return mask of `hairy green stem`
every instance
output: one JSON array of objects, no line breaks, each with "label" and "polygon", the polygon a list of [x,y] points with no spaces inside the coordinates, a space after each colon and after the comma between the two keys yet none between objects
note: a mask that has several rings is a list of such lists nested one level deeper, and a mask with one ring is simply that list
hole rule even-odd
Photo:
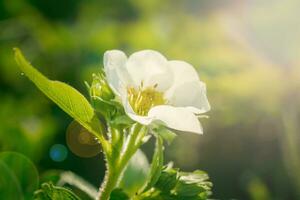
[{"label": "hairy green stem", "polygon": [[98,198],[100,200],[108,200],[110,197],[110,195],[113,190],[117,184],[120,176],[121,175],[121,171],[119,170],[111,170],[107,169],[105,177],[101,187],[99,193],[100,194]]},{"label": "hairy green stem", "polygon": [[[108,200],[112,191],[116,187],[118,183],[121,178],[122,174],[126,167],[130,159],[138,149],[142,143],[142,140],[146,132],[146,128],[139,124],[135,124],[132,128],[124,147],[123,152],[123,153],[118,152],[116,155],[114,151],[119,151],[119,149],[117,148],[112,148],[111,151],[113,151],[109,154],[113,156],[111,157],[106,157],[107,167],[106,175],[99,191],[99,194],[98,199],[101,200]],[[116,159],[115,156],[119,156]]]},{"label": "hairy green stem", "polygon": [[142,140],[144,137],[146,133],[146,127],[143,126],[139,124],[136,124],[133,128],[132,134],[130,136],[127,144],[126,145],[125,143],[126,147],[121,157],[120,161],[120,165],[122,166],[126,166],[126,165],[130,159],[142,144]]}]

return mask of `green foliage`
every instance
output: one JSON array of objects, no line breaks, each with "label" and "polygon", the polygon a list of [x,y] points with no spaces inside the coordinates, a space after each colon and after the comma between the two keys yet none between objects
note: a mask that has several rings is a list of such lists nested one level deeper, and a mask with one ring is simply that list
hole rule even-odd
[{"label": "green foliage", "polygon": [[94,96],[92,96],[92,104],[95,110],[96,111],[100,113],[103,117],[109,121],[114,119],[115,117],[120,115],[121,113],[124,114],[124,112],[122,106],[117,102],[112,99],[108,100],[105,100],[100,97]]},{"label": "green foliage", "polygon": [[158,200],[162,199],[167,200],[206,200],[211,195],[211,191],[212,183],[208,181],[209,177],[205,172],[199,170],[192,172],[181,172],[177,169],[173,169],[169,164],[169,166],[165,166],[160,175],[158,180],[154,186],[150,189],[139,195],[136,199],[143,200]]},{"label": "green foliage", "polygon": [[6,164],[1,161],[0,162],[0,169],[1,173],[0,180],[0,191],[1,191],[0,195],[1,199],[22,199],[23,197],[22,191],[18,179],[17,181],[17,177],[14,174],[9,168]]},{"label": "green foliage", "polygon": [[134,124],[134,121],[126,115],[123,115],[116,117],[110,122],[112,126],[122,127],[123,128],[127,128]]},{"label": "green foliage", "polygon": [[58,183],[61,177],[61,174],[64,172],[61,170],[57,170],[51,169],[53,170],[49,170],[44,172],[40,174],[40,182],[42,183],[46,182],[50,182],[54,184],[55,186]]},{"label": "green foliage", "polygon": [[[48,97],[85,128],[96,136],[102,144],[107,160],[107,179],[104,183],[101,192],[101,199],[126,199],[133,197],[144,199],[206,199],[209,194],[211,185],[207,182],[208,176],[199,170],[192,173],[186,173],[167,167],[163,168],[163,139],[170,144],[177,135],[168,129],[161,126],[151,127],[156,139],[155,149],[150,168],[146,157],[139,149],[142,144],[149,138],[148,132],[149,128],[138,123],[134,123],[126,117],[122,106],[115,100],[110,89],[102,75],[96,76],[95,75],[91,86],[87,85],[92,102],[93,108],[82,94],[67,84],[57,81],[52,81],[48,79],[33,67],[24,57],[19,49],[15,49],[15,58],[20,68],[37,87]],[[80,199],[68,189],[56,186],[51,183],[43,183],[41,189],[35,192],[35,199],[39,200],[56,199],[65,199],[75,200]],[[68,180],[67,183],[73,184],[89,193],[90,196],[94,196],[94,190],[87,189],[89,184],[82,179],[72,174],[66,174],[65,180],[61,177],[60,182],[64,181]],[[98,117],[98,112],[102,116],[101,120],[105,120],[108,127],[102,126]],[[104,136],[104,130],[108,130],[109,141]],[[127,134],[127,127],[131,128]]]},{"label": "green foliage", "polygon": [[51,117],[48,109],[43,101],[36,102],[33,96],[22,100],[6,95],[0,94],[1,98],[0,111],[1,109],[0,116],[1,125],[0,128],[0,151],[11,151],[18,152],[30,158],[33,162],[37,162],[45,155],[44,153],[52,142],[53,138],[57,132],[58,123],[56,123],[56,120]]},{"label": "green foliage", "polygon": [[110,200],[129,200],[129,198],[127,194],[121,189],[119,188],[117,188],[113,190],[110,196]]},{"label": "green foliage", "polygon": [[73,193],[73,192],[66,188],[62,187],[54,186],[51,182],[49,183],[43,183],[40,189],[35,192],[34,197],[35,200],[69,200],[80,200],[80,198]]},{"label": "green foliage", "polygon": [[115,99],[115,95],[112,92],[107,82],[104,72],[102,70],[101,69],[101,73],[97,74],[99,75],[93,74],[93,79],[91,84],[85,83],[87,87],[88,91],[90,95],[92,105],[96,112],[96,113],[101,115],[106,121],[110,126],[121,129],[125,129],[128,128],[134,124],[134,121],[128,117],[125,113],[124,109],[120,102]]},{"label": "green foliage", "polygon": [[155,184],[159,177],[160,176],[163,164],[164,157],[163,156],[163,142],[161,137],[157,135],[156,140],[156,145],[152,160],[150,171],[147,184],[144,190],[144,191],[149,189]]},{"label": "green foliage", "polygon": [[165,167],[164,171],[163,169],[158,180],[155,185],[155,187],[164,193],[167,193],[173,189],[176,185],[178,181],[178,169],[174,169],[170,167]]},{"label": "green foliage", "polygon": [[120,104],[120,103],[114,100],[115,95],[114,94],[110,88],[106,80],[103,70],[98,74],[93,74],[93,79],[90,85],[86,82],[85,82],[91,99],[92,105],[96,112],[100,113],[107,121],[111,121],[116,115],[120,115],[120,113],[124,113],[123,108]]},{"label": "green foliage", "polygon": [[[0,83],[1,109],[0,150],[16,150],[25,154],[38,163],[41,172],[54,166],[51,161],[46,162],[49,145],[55,142],[64,142],[62,132],[69,122],[62,113],[57,111],[54,106],[37,97],[37,93],[20,75],[11,56],[10,47],[17,44],[26,50],[32,59],[41,66],[51,66],[43,69],[79,88],[82,80],[86,80],[91,74],[99,69],[100,56],[107,49],[120,48],[129,52],[145,48],[159,49],[170,58],[184,58],[195,66],[200,73],[201,79],[207,81],[209,97],[213,102],[214,108],[210,114],[211,120],[204,122],[210,132],[198,140],[193,136],[185,135],[167,150],[166,157],[187,168],[196,167],[203,163],[215,173],[220,175],[215,180],[219,186],[217,196],[221,194],[247,200],[246,189],[239,186],[244,170],[251,170],[261,176],[263,182],[267,181],[268,174],[272,173],[274,180],[266,186],[279,199],[298,199],[295,195],[299,190],[297,186],[291,188],[292,179],[299,179],[299,165],[294,164],[299,156],[294,156],[288,150],[292,146],[298,147],[299,133],[292,138],[281,127],[282,112],[288,104],[296,114],[299,110],[299,25],[299,0],[277,1],[270,2],[254,0],[248,3],[241,1],[214,1],[178,0],[154,1],[124,0],[110,1],[102,0],[96,1],[68,0],[59,6],[55,1],[26,0],[8,1],[0,1],[1,28],[0,39]],[[79,165],[69,162],[59,163],[61,168],[71,168],[80,171],[83,177],[102,169],[90,168],[88,172],[84,170],[89,161],[82,159]],[[280,149],[284,149],[284,163],[278,156]],[[247,8],[240,18],[240,6]],[[258,160],[267,160],[263,165],[257,164]],[[31,127],[30,121],[40,120]],[[92,182],[98,182],[99,177],[93,177]],[[193,150],[186,156],[187,147]],[[265,153],[257,155],[257,150]],[[75,158],[70,153],[68,159]],[[294,121],[299,122],[299,115]],[[232,141],[235,145],[234,151],[232,147]],[[300,148],[294,148],[297,153]]]},{"label": "green foliage", "polygon": [[72,87],[64,83],[57,81],[52,81],[48,79],[33,67],[31,65],[24,57],[19,49],[15,48],[15,58],[20,68],[33,83],[48,97],[67,113],[77,121],[84,127],[96,136],[102,142],[103,148],[107,148],[105,141],[103,137],[104,129],[102,125],[96,116],[94,111],[92,107],[83,95],[76,90]]},{"label": "green foliage", "polygon": [[210,190],[212,186],[212,182],[208,182],[209,177],[208,176],[205,172],[198,170],[195,171],[191,173],[185,172],[180,172],[179,175],[179,179],[177,184],[174,189],[174,193],[179,196],[182,197],[198,197],[205,198],[211,194]]},{"label": "green foliage", "polygon": [[147,180],[147,176],[149,173],[149,163],[146,156],[144,154],[141,150],[138,150],[135,154],[130,160],[124,172],[123,176],[119,185],[119,187],[123,189],[123,192],[127,193],[129,196],[133,196],[145,185]]},{"label": "green foliage", "polygon": [[37,189],[38,185],[38,173],[33,163],[29,159],[22,155],[18,153],[10,152],[2,152],[0,155],[0,169],[1,173],[0,178],[0,199],[23,199],[28,200],[32,199],[33,192]]}]

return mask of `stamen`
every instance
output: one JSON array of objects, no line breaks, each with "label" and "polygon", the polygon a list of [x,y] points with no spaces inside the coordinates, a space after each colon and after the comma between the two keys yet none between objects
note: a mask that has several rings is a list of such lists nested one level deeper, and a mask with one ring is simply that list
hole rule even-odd
[{"label": "stamen", "polygon": [[132,108],[137,114],[142,115],[144,116],[148,114],[149,110],[153,107],[158,105],[162,105],[166,103],[166,101],[163,96],[163,93],[156,90],[157,84],[151,87],[148,87],[144,88],[143,82],[141,82],[141,86],[137,89],[133,87],[129,87],[127,90],[128,96],[128,100]]}]

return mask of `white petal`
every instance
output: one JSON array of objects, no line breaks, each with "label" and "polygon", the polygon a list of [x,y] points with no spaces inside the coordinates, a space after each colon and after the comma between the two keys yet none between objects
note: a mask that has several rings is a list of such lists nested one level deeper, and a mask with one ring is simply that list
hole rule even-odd
[{"label": "white petal", "polygon": [[180,107],[175,107],[167,105],[161,105],[163,106],[159,106],[153,107],[149,112],[147,116],[152,117],[156,120],[163,122],[169,128],[181,131],[190,132],[199,134],[203,134],[203,130],[199,121],[195,114],[189,111],[188,109]]},{"label": "white petal", "polygon": [[167,91],[166,95],[165,95],[168,100],[168,104],[178,107],[186,107],[191,111],[194,113],[199,114],[204,113],[210,110],[210,105],[207,98],[206,91],[206,84],[200,81],[191,81],[189,82],[185,82],[181,84],[171,88],[171,89]]},{"label": "white petal", "polygon": [[198,73],[197,72],[194,68],[193,66],[186,62],[177,60],[172,60],[174,61],[169,61],[169,65],[171,70],[172,70],[174,78],[174,84],[179,85],[177,84],[181,84],[185,82],[194,81],[198,81],[199,79]]},{"label": "white petal", "polygon": [[126,64],[127,69],[136,87],[140,86],[142,81],[144,86],[153,86],[157,84],[157,89],[161,91],[165,91],[167,89],[171,86],[173,80],[167,59],[157,51],[149,50],[144,50],[135,53],[130,56]]},{"label": "white petal", "polygon": [[128,116],[133,120],[143,125],[147,125],[146,126],[152,123],[153,119],[152,117],[145,116],[141,116],[134,113],[127,113]]},{"label": "white petal", "polygon": [[104,64],[104,68],[108,82],[110,86],[113,90],[115,93],[119,95],[120,91],[119,92],[121,84],[127,84],[129,77],[128,73],[125,66],[127,59],[127,57],[124,52],[123,52],[119,50],[109,50],[104,53],[104,58],[103,60]]}]

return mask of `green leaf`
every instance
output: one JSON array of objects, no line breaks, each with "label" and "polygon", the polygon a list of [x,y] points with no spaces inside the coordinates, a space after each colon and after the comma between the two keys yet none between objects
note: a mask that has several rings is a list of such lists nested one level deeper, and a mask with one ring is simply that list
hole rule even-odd
[{"label": "green leaf", "polygon": [[209,179],[209,177],[206,172],[199,170],[197,170],[193,172],[180,172],[180,180],[184,181],[188,183],[200,183]]},{"label": "green leaf", "polygon": [[199,186],[196,184],[189,184],[185,182],[182,182],[180,181],[177,186],[176,189],[177,195],[180,196],[198,196],[198,194],[205,191],[205,189],[203,187]]},{"label": "green leaf", "polygon": [[71,191],[66,188],[62,187],[55,186],[51,183],[43,183],[40,190],[37,190],[34,195],[34,199],[37,200],[75,200],[79,200],[81,199],[77,196]]},{"label": "green leaf", "polygon": [[103,148],[106,148],[106,142],[103,136],[104,129],[102,125],[96,116],[94,111],[92,107],[86,99],[82,94],[72,87],[62,82],[50,80],[33,67],[24,57],[19,49],[15,47],[15,58],[20,68],[24,73],[43,93],[55,103],[63,110],[67,113],[84,127],[96,136],[102,142]]},{"label": "green leaf", "polygon": [[149,171],[149,164],[147,158],[141,150],[138,150],[130,160],[125,170],[121,181],[119,185],[119,187],[123,189],[124,192],[131,196],[135,195],[146,183],[148,177]]},{"label": "green leaf", "polygon": [[23,195],[21,187],[19,182],[16,176],[15,175],[4,162],[0,160],[0,173],[1,171],[0,180],[0,199],[23,199]]},{"label": "green leaf", "polygon": [[166,165],[162,171],[158,180],[154,186],[148,190],[138,195],[135,199],[144,200],[207,200],[212,193],[211,192],[212,183],[208,182],[208,176],[205,172],[198,170],[190,173],[188,172],[181,172],[177,169],[172,168],[171,165]]},{"label": "green leaf", "polygon": [[127,194],[121,189],[119,188],[117,188],[113,190],[110,195],[110,200],[129,200],[129,198]]},{"label": "green leaf", "polygon": [[60,173],[60,179],[58,183],[57,184],[58,186],[62,186],[66,184],[67,184],[76,188],[77,188],[93,199],[94,198],[97,196],[98,192],[97,188],[96,188],[91,184],[85,180],[81,177],[72,172],[68,171],[67,171]]},{"label": "green leaf", "polygon": [[207,181],[209,179],[208,175],[205,172],[198,170],[195,171],[191,173],[187,172],[180,172],[179,175],[180,177],[175,189],[177,195],[180,196],[190,197],[194,196],[198,196],[202,194],[202,196],[205,194],[210,194],[210,192],[212,185],[211,183]]},{"label": "green leaf", "polygon": [[156,188],[166,193],[170,192],[176,185],[178,181],[178,171],[177,169],[169,168],[165,168],[161,173],[159,178],[155,185],[155,189]]},{"label": "green leaf", "polygon": [[156,144],[155,151],[153,155],[152,162],[149,175],[148,178],[148,182],[144,190],[145,191],[150,189],[151,188],[152,188],[159,178],[162,170],[163,164],[163,141],[161,137],[157,135],[156,140]]},{"label": "green leaf", "polygon": [[79,176],[70,171],[54,170],[49,170],[40,175],[40,177],[41,182],[50,182],[54,184],[54,185],[61,186],[68,185],[68,186],[73,188],[84,195],[89,196],[92,200],[96,197],[98,192],[96,188],[91,184]]},{"label": "green leaf", "polygon": [[[19,189],[16,189],[16,193],[12,191],[13,193],[9,194],[10,192],[6,191],[6,195],[16,195],[19,190],[23,195],[24,199],[32,199],[32,195],[34,191],[38,188],[38,181],[39,179],[37,170],[32,162],[26,157],[21,154],[13,152],[2,152],[4,153],[0,153],[0,161],[9,168],[10,173],[15,177],[16,182],[18,185]],[[6,185],[2,185],[0,188],[2,187],[6,188],[10,190],[10,186]],[[5,191],[5,189],[0,189],[0,191]],[[1,199],[10,199],[6,197],[7,198],[0,198]]]}]

